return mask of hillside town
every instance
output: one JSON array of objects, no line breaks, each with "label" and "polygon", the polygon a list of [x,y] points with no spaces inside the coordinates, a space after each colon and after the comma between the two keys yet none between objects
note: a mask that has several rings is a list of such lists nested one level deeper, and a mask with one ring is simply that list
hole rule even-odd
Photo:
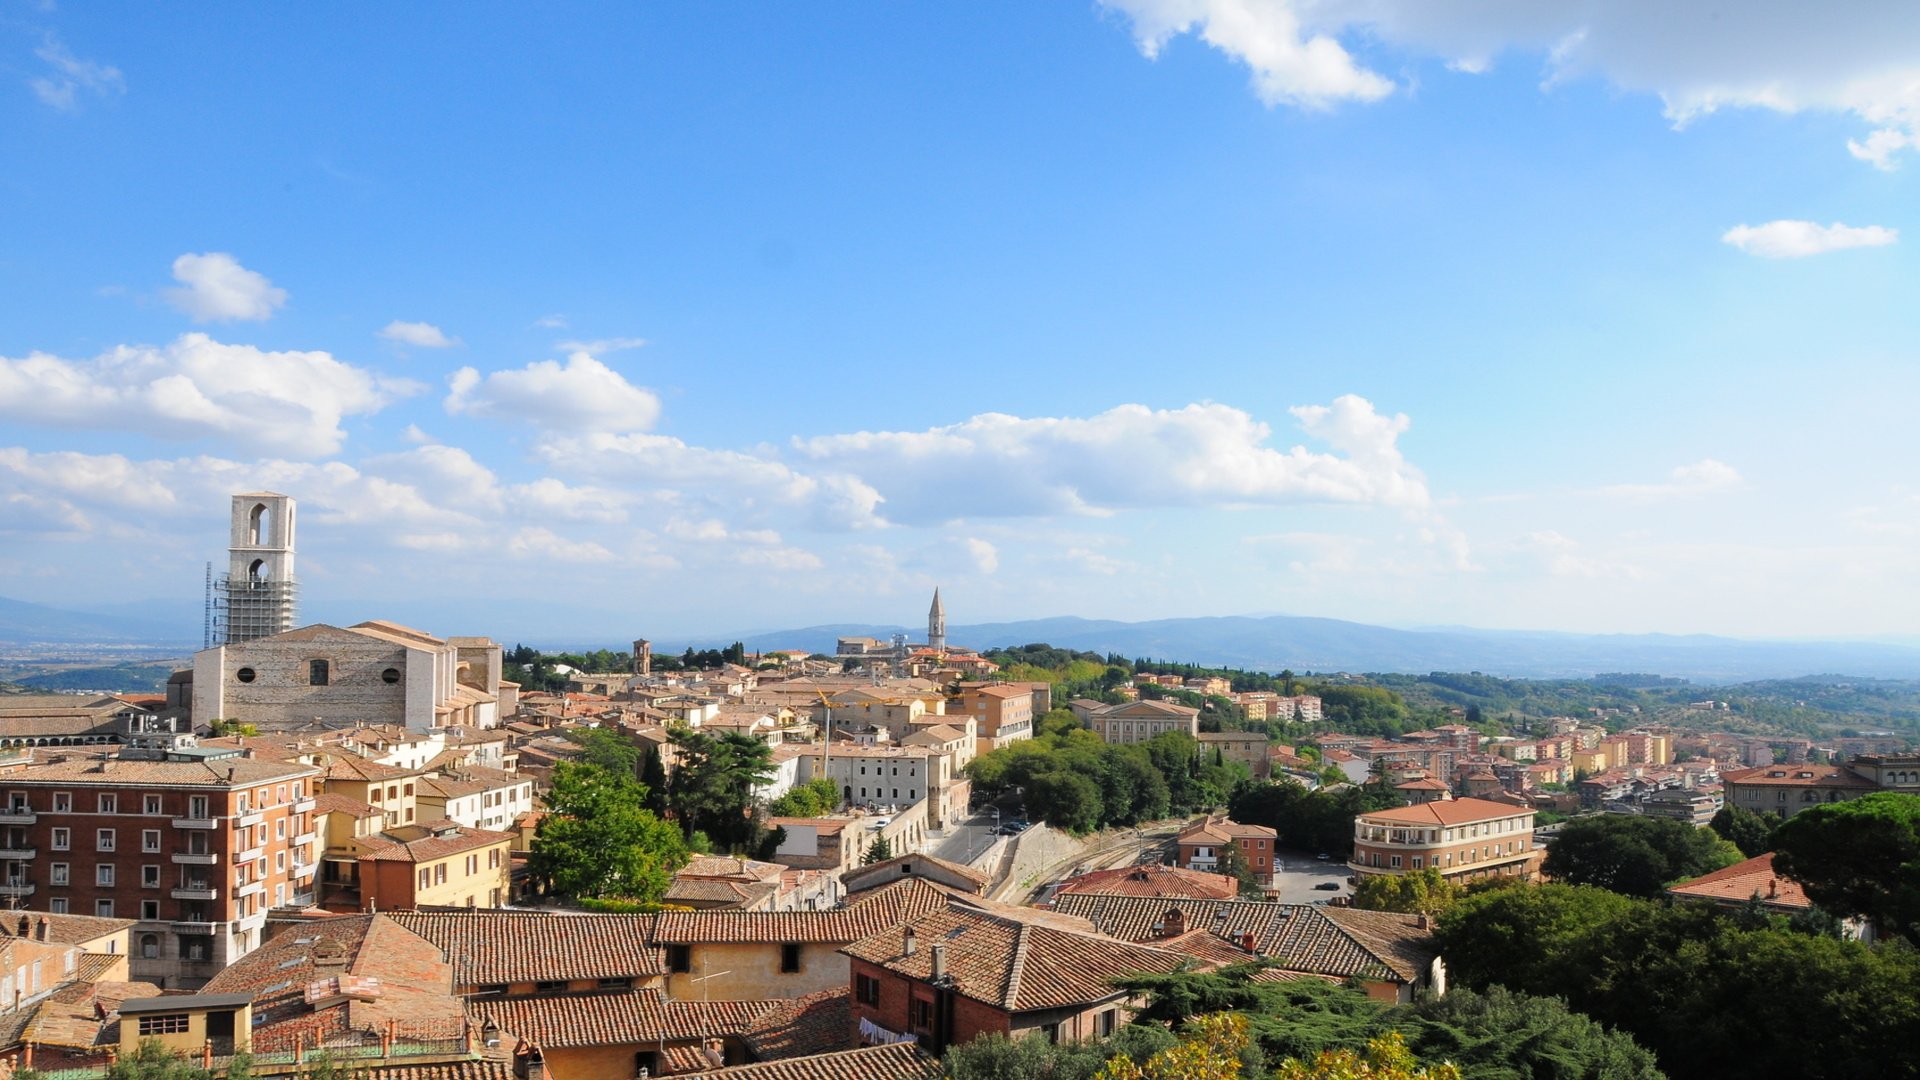
[{"label": "hillside town", "polygon": [[[1729,807],[1778,820],[1881,792],[1920,793],[1920,756],[1868,740],[1758,738],[1553,716],[1526,734],[1496,734],[1459,722],[1384,738],[1340,733],[1314,693],[1236,692],[1225,677],[1136,672],[1094,697],[1055,702],[1051,680],[1010,680],[982,653],[947,641],[944,600],[934,593],[924,641],[844,638],[833,655],[775,651],[702,666],[667,661],[636,639],[624,671],[550,671],[561,687],[535,690],[507,678],[504,646],[483,636],[439,636],[387,621],[294,625],[292,498],[264,492],[233,497],[233,564],[220,637],[154,694],[0,697],[0,1014],[8,1069],[86,1078],[143,1053],[173,1052],[215,1073],[242,1060],[252,1076],[301,1075],[317,1061],[347,1061],[367,1080],[559,1080],[667,1076],[890,1080],[940,1075],[942,1054],[988,1035],[1058,1044],[1112,1037],[1149,1007],[1134,978],[1256,969],[1266,978],[1342,984],[1390,1006],[1446,996],[1450,964],[1430,909],[1369,902],[1411,881],[1448,889],[1539,880],[1558,832],[1595,817],[1658,818],[1699,834]],[[565,822],[612,826],[572,808],[580,788],[656,784],[660,813],[693,829],[692,778],[718,759],[719,747],[739,752],[742,800],[688,848],[674,827],[658,889],[564,887]],[[1043,773],[1012,789],[986,762],[1045,757],[1045,740],[1148,760],[1171,745],[1233,784],[1120,826],[1049,822]],[[1670,885],[1669,897],[1803,917],[1815,903],[1763,853]],[[1321,851],[1282,818],[1260,821],[1259,799],[1291,790],[1303,798],[1364,797]],[[1230,700],[1249,728],[1202,730],[1202,711],[1169,694]],[[1269,741],[1274,720],[1310,733],[1311,744]],[[730,846],[717,841],[742,821],[761,830]],[[1873,921],[1850,919],[1844,934],[1870,940]]]}]

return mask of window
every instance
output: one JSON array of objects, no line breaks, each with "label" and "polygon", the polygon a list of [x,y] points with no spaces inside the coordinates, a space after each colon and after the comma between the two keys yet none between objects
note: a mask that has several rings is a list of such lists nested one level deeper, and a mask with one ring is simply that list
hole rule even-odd
[{"label": "window", "polygon": [[185,1013],[176,1014],[153,1014],[139,1017],[138,1032],[141,1037],[168,1034],[182,1034],[189,1031],[189,1015]]},{"label": "window", "polygon": [[400,672],[395,668],[390,667],[383,670],[381,677],[383,682],[389,685],[398,683],[400,679]]},{"label": "window", "polygon": [[286,868],[286,852],[282,851],[275,852],[275,872],[284,872]]},{"label": "window", "polygon": [[205,961],[208,955],[210,938],[185,938],[183,942],[183,950],[186,960],[196,962]]},{"label": "window", "polygon": [[[140,902],[141,919],[148,921],[157,921],[159,917],[159,902],[155,900],[144,900]],[[147,954],[148,958],[152,958],[152,954]]]},{"label": "window", "polygon": [[197,819],[206,819],[209,815],[209,806],[207,796],[191,796],[190,801],[189,817]]},{"label": "window", "polygon": [[161,867],[155,863],[141,866],[142,878],[141,885],[145,888],[158,888],[161,883]]},{"label": "window", "polygon": [[598,989],[626,989],[632,986],[632,978],[620,977],[597,978],[596,984]]},{"label": "window", "polygon": [[563,992],[569,988],[566,980],[539,980],[535,982],[536,992],[546,993]]},{"label": "window", "polygon": [[1402,858],[1398,855],[1393,855],[1391,858],[1391,868],[1400,868],[1402,864]]},{"label": "window", "polygon": [[1108,1009],[1103,1011],[1097,1016],[1096,1029],[1097,1036],[1103,1038],[1112,1036],[1116,1030],[1117,1022],[1117,1009]]},{"label": "window", "polygon": [[864,1004],[877,1006],[880,1001],[880,984],[877,979],[864,975],[855,975],[855,997],[857,1002]]},{"label": "window", "polygon": [[1048,1042],[1052,1044],[1058,1044],[1060,1035],[1060,1026],[1057,1022],[1043,1025],[1041,1030]]},{"label": "window", "polygon": [[159,944],[157,935],[148,934],[141,937],[140,942],[141,956],[146,959],[157,959],[159,955]]},{"label": "window", "polygon": [[469,876],[476,874],[478,871],[478,854],[469,854],[465,860],[465,873]]},{"label": "window", "polygon": [[446,863],[441,863],[434,866],[435,878],[435,884],[446,884],[448,874]]},{"label": "window", "polygon": [[55,914],[65,914],[69,913],[68,902],[67,898],[61,897],[57,897],[49,899],[49,912]]},{"label": "window", "polygon": [[239,682],[249,684],[255,681],[256,673],[254,669],[250,667],[241,667],[235,673],[235,677]]},{"label": "window", "polygon": [[691,969],[691,947],[683,944],[670,944],[667,949],[667,957],[668,965],[670,973],[689,973]]},{"label": "window", "polygon": [[110,899],[101,899],[95,901],[96,909],[95,916],[105,918],[112,918],[114,915],[114,902]]},{"label": "window", "polygon": [[163,812],[161,796],[149,794],[143,797],[143,813],[149,815],[159,815]]},{"label": "window", "polygon": [[784,974],[797,973],[801,970],[801,946],[797,943],[783,943],[780,947],[780,972]]},{"label": "window", "polygon": [[325,660],[311,660],[309,664],[309,685],[320,686],[329,685],[329,663]]},{"label": "window", "polygon": [[418,888],[422,890],[429,888],[432,883],[430,869],[423,868],[418,873]]},{"label": "window", "polygon": [[69,884],[69,863],[58,862],[50,864],[50,886],[65,886]]},{"label": "window", "polygon": [[240,792],[235,795],[235,813],[243,815],[249,812],[250,806],[249,795],[245,792]]},{"label": "window", "polygon": [[68,792],[54,792],[52,802],[54,812],[72,812],[72,794]]},{"label": "window", "polygon": [[1411,866],[1415,870],[1419,870],[1423,868],[1423,856],[1413,856]]},{"label": "window", "polygon": [[142,852],[155,853],[161,851],[161,830],[142,830]]},{"label": "window", "polygon": [[933,1025],[933,1002],[928,999],[914,997],[911,1003],[911,1025],[918,1029],[931,1031]]},{"label": "window", "polygon": [[501,852],[497,847],[489,850],[488,854],[489,858],[488,865],[490,869],[497,868],[500,864],[500,858]]}]

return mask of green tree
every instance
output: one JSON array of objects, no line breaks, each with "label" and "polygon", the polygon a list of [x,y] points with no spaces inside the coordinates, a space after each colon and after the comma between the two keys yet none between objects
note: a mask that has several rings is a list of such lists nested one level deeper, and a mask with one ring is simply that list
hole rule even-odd
[{"label": "green tree", "polygon": [[863,860],[863,865],[869,865],[892,858],[893,854],[890,841],[883,835],[875,837],[866,850]]},{"label": "green tree", "polygon": [[1081,772],[1062,769],[1034,777],[1026,786],[1025,799],[1028,810],[1054,827],[1076,833],[1083,833],[1099,827],[1105,805],[1102,790],[1093,778]]},{"label": "green tree", "polygon": [[1363,877],[1355,888],[1352,900],[1353,907],[1368,910],[1437,915],[1453,906],[1466,893],[1462,886],[1445,878],[1439,871],[1430,868],[1397,875],[1376,874]]},{"label": "green tree", "polygon": [[685,832],[704,831],[725,851],[753,854],[763,838],[764,825],[757,812],[755,790],[770,783],[773,770],[770,746],[758,738],[732,731],[716,737],[696,728],[676,728],[670,736],[676,747],[678,762],[670,779],[668,804]]},{"label": "green tree", "polygon": [[636,769],[640,783],[644,791],[643,806],[658,816],[665,815],[668,811],[667,801],[668,779],[663,760],[658,748],[650,743],[642,748]]},{"label": "green tree", "polygon": [[1810,899],[1832,912],[1871,918],[1886,932],[1902,933],[1920,943],[1920,796],[1879,791],[1852,801],[1822,805],[1801,811],[1781,824],[1774,832],[1775,870],[1801,883]]},{"label": "green tree", "polygon": [[1229,843],[1220,848],[1219,873],[1235,880],[1238,886],[1238,896],[1242,899],[1260,900],[1264,895],[1264,889],[1237,843]]},{"label": "green tree", "polygon": [[1541,870],[1552,879],[1575,885],[1595,885],[1633,896],[1658,897],[1668,884],[1710,872],[1741,860],[1740,851],[1713,831],[1670,819],[1625,815],[1602,815],[1573,821],[1564,826],[1549,849]]},{"label": "green tree", "polygon": [[210,1080],[211,1074],[180,1052],[169,1049],[157,1039],[142,1039],[133,1053],[123,1056],[105,1071],[105,1080]]},{"label": "green tree", "polygon": [[642,752],[630,739],[616,729],[602,728],[583,728],[568,732],[568,738],[582,748],[581,761],[601,768],[609,772],[638,777]]},{"label": "green tree", "polygon": [[1782,820],[1775,815],[1756,813],[1730,803],[1723,806],[1710,821],[1709,826],[1717,835],[1732,843],[1747,857],[1751,858],[1772,850],[1772,834]]},{"label": "green tree", "polygon": [[776,817],[815,817],[830,813],[839,807],[841,793],[839,788],[829,777],[816,777],[802,785],[798,786],[771,802],[768,809],[769,814]]},{"label": "green tree", "polygon": [[664,894],[674,874],[689,858],[681,831],[645,810],[641,805],[643,792],[630,774],[621,774],[583,763],[562,763],[553,770],[551,790],[544,796],[547,811],[538,828],[529,855],[529,869],[544,891],[580,898],[618,897],[656,903]]}]

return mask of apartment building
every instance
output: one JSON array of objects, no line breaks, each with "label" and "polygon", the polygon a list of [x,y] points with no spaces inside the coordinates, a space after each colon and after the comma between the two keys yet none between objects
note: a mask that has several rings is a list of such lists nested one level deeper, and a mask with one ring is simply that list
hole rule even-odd
[{"label": "apartment building", "polygon": [[964,690],[958,697],[948,700],[947,715],[962,714],[974,717],[977,733],[977,752],[983,754],[1032,737],[1033,731],[1033,696],[1030,690],[1013,685],[986,685]]},{"label": "apartment building", "polygon": [[141,734],[116,753],[40,751],[0,763],[0,899],[24,909],[134,920],[130,977],[171,988],[194,987],[259,945],[269,908],[310,902],[316,869],[313,784],[319,770],[307,765],[202,751],[189,734]]},{"label": "apartment building", "polygon": [[1194,823],[1180,832],[1176,838],[1179,866],[1190,870],[1209,873],[1221,870],[1224,849],[1237,845],[1253,877],[1263,886],[1271,885],[1275,865],[1274,858],[1278,832],[1270,827],[1242,824],[1221,816],[1209,816]]},{"label": "apartment building", "polygon": [[1448,879],[1460,881],[1493,876],[1534,877],[1543,854],[1533,843],[1534,817],[1533,810],[1481,799],[1465,798],[1436,801],[1355,815],[1355,852],[1348,864],[1357,876],[1400,874],[1426,869],[1437,869]]}]

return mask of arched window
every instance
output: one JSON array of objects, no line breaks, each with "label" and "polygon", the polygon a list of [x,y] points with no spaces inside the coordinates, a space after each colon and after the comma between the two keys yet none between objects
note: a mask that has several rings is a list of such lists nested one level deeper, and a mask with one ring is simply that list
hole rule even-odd
[{"label": "arched window", "polygon": [[157,935],[148,934],[142,936],[140,940],[141,956],[146,959],[157,959],[159,955],[159,947]]},{"label": "arched window", "polygon": [[268,581],[268,575],[267,564],[265,560],[255,560],[249,568],[249,580],[257,583]]},{"label": "arched window", "polygon": [[268,546],[272,544],[271,528],[272,524],[266,504],[257,504],[250,512],[248,520],[248,546]]}]

